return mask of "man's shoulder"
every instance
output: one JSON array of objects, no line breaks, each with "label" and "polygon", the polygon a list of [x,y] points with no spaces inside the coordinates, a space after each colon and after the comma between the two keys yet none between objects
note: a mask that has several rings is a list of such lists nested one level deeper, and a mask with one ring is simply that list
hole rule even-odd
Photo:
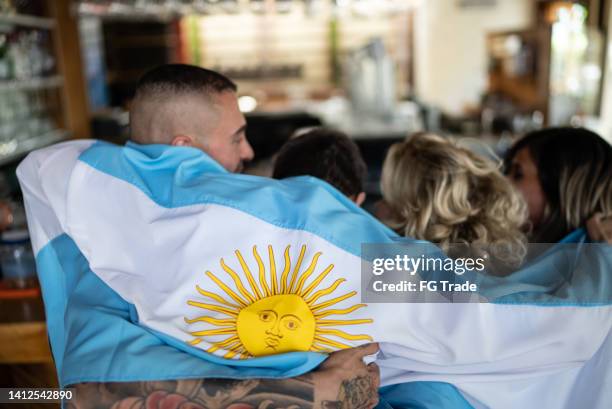
[{"label": "man's shoulder", "polygon": [[28,154],[24,160],[22,160],[17,169],[17,174],[20,180],[22,175],[44,167],[51,162],[55,163],[64,163],[76,160],[82,152],[88,149],[98,141],[84,138],[80,140],[72,140],[63,142],[33,151]]}]

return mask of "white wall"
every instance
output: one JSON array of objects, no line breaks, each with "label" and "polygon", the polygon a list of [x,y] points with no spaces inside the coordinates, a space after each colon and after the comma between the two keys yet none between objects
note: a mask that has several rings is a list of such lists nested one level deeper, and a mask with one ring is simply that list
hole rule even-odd
[{"label": "white wall", "polygon": [[612,12],[609,12],[607,43],[607,54],[606,71],[604,75],[604,80],[602,96],[601,116],[595,122],[593,128],[611,143],[612,143]]},{"label": "white wall", "polygon": [[498,0],[494,6],[460,8],[457,0],[424,0],[417,9],[415,38],[416,54],[415,62],[416,88],[418,96],[425,102],[436,105],[446,112],[458,114],[469,104],[477,104],[487,84],[486,34],[490,32],[523,29],[530,26],[533,9],[532,0]]}]

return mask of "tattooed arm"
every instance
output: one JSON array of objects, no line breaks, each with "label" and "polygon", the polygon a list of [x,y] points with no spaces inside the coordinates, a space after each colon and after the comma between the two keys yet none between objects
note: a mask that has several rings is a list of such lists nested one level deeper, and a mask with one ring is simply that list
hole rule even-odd
[{"label": "tattooed arm", "polygon": [[375,353],[377,349],[376,343],[361,347],[335,352],[316,370],[300,377],[284,379],[257,379],[239,380],[217,379],[184,380],[148,382],[85,383],[73,385],[75,399],[67,405],[71,409],[207,409],[272,409],[276,408],[307,409],[361,409],[372,408],[378,403],[379,369],[373,364],[366,366],[362,360],[364,356]]},{"label": "tattooed arm", "polygon": [[227,409],[278,408],[312,408],[314,403],[314,388],[310,375],[297,378],[276,380],[272,379],[229,380],[223,379],[187,380],[148,382],[106,383],[87,383],[75,385],[75,399],[68,408],[115,409]]}]

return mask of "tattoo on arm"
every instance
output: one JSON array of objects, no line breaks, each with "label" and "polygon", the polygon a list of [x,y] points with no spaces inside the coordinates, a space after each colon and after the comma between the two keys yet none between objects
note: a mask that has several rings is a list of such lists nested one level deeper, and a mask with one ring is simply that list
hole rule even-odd
[{"label": "tattoo on arm", "polygon": [[378,391],[374,391],[368,376],[359,376],[342,382],[337,401],[322,401],[322,409],[359,409],[371,407],[373,396]]},{"label": "tattoo on arm", "polygon": [[297,378],[283,379],[258,379],[238,380],[216,379],[113,383],[86,383],[74,385],[76,399],[68,403],[68,409],[155,409],[159,408],[172,409],[312,409],[314,402],[314,387],[310,375],[305,375]]}]

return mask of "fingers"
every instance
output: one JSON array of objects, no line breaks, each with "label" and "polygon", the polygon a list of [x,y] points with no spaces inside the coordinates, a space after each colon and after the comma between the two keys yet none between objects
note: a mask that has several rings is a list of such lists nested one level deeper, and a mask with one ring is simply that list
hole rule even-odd
[{"label": "fingers", "polygon": [[347,350],[352,352],[355,356],[362,359],[366,356],[375,354],[379,351],[379,347],[378,343],[368,343],[370,344],[366,344]]},{"label": "fingers", "polygon": [[371,409],[377,406],[379,402],[378,390],[380,386],[380,371],[378,365],[373,362],[368,364],[366,368],[369,376],[371,388],[370,399],[368,403],[368,408]]},{"label": "fingers", "polygon": [[359,368],[361,370],[365,369],[365,365],[363,362],[363,358],[369,355],[372,355],[378,352],[378,343],[371,343],[348,349],[343,349],[339,351],[332,352],[326,360],[321,364],[321,368],[328,368],[338,366]]},{"label": "fingers", "polygon": [[367,365],[367,369],[373,389],[373,390],[377,390],[380,386],[380,370],[378,366],[375,362],[373,362]]},{"label": "fingers", "polygon": [[371,409],[377,406],[379,401],[378,390],[380,386],[380,371],[378,365],[373,362],[367,365],[363,362],[363,357],[374,354],[379,350],[378,344],[374,343],[354,348],[333,352],[329,357],[317,370],[318,373],[324,375],[328,380],[320,388],[338,388],[338,392],[334,392],[330,395],[341,397],[345,403],[352,402],[351,407],[362,409]]},{"label": "fingers", "polygon": [[379,403],[379,395],[376,393],[377,394],[373,395],[369,402],[368,407],[368,409],[372,409],[376,407]]}]

